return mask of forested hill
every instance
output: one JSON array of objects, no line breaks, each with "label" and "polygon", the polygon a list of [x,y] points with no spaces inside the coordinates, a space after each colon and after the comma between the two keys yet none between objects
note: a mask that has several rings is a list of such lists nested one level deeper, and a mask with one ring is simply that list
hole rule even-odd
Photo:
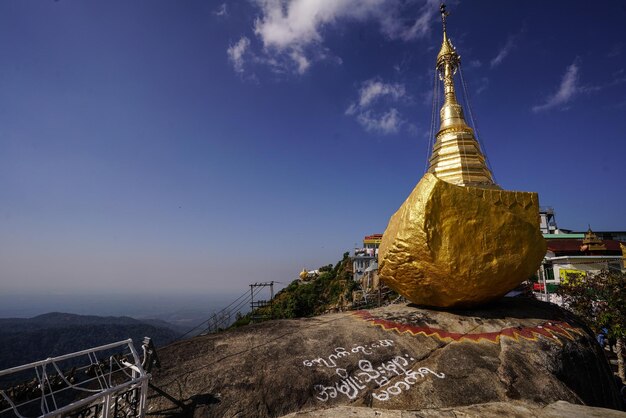
[{"label": "forested hill", "polygon": [[163,326],[150,324],[128,317],[109,317],[87,316],[64,313],[50,313],[31,318],[0,318],[0,370],[43,359],[73,352],[125,339],[132,338],[137,349],[145,336],[151,337],[155,343],[157,347],[165,345],[177,338],[179,334],[174,331]]},{"label": "forested hill", "polygon": [[277,319],[284,319],[316,316],[329,312],[345,310],[352,308],[352,291],[358,288],[358,284],[352,279],[352,264],[348,253],[345,253],[341,261],[334,265],[330,264],[319,268],[319,276],[306,281],[295,280],[288,286],[276,294],[274,298],[268,306],[257,309],[235,322],[234,327],[247,324],[254,318]]}]

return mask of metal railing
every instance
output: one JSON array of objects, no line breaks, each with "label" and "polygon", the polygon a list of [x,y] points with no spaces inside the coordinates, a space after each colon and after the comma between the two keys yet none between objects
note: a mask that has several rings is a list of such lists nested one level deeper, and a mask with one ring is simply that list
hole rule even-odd
[{"label": "metal railing", "polygon": [[146,397],[150,375],[144,368],[131,339],[121,341],[0,371],[0,379],[6,383],[0,387],[0,418],[11,417],[74,417],[79,418],[144,417]]}]

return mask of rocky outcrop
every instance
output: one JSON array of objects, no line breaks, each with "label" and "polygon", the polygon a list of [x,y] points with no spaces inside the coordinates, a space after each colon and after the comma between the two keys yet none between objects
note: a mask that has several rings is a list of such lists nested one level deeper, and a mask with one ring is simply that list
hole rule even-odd
[{"label": "rocky outcrop", "polygon": [[452,408],[423,409],[412,411],[385,410],[370,408],[342,406],[328,409],[298,412],[287,415],[282,418],[413,418],[497,418],[508,417],[531,418],[625,418],[626,413],[619,411],[603,408],[598,408],[572,404],[564,401],[560,401],[544,406],[516,401],[510,402],[497,402]]},{"label": "rocky outcrop", "polygon": [[149,414],[160,415],[277,417],[295,412],[344,406],[406,411],[439,408],[455,408],[493,402],[517,402],[541,407],[561,400],[574,404],[620,409],[621,401],[606,360],[593,338],[579,322],[556,306],[530,300],[505,298],[495,304],[470,311],[450,312],[417,308],[411,305],[395,305],[370,310],[326,315],[308,319],[269,321],[218,334],[199,337],[179,342],[159,350],[162,368],[154,373],[153,384],[166,393],[168,398],[153,392],[148,401]]}]

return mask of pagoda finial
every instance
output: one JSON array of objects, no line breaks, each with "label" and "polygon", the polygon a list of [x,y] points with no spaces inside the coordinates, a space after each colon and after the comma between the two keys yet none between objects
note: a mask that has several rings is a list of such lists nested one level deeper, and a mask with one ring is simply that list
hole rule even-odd
[{"label": "pagoda finial", "polygon": [[460,57],[457,53],[456,50],[448,38],[446,30],[447,22],[447,17],[449,13],[446,8],[445,4],[442,3],[440,7],[443,29],[443,40],[442,45],[437,57],[437,62],[436,66],[441,78],[446,85],[445,94],[446,102],[451,103],[456,103],[456,96],[454,90],[453,76],[456,72],[460,63]]},{"label": "pagoda finial", "polygon": [[445,3],[441,3],[440,8],[440,13],[441,11],[443,29],[444,37],[446,33],[446,19],[449,14],[450,13],[446,10],[446,6]]},{"label": "pagoda finial", "polygon": [[448,12],[445,4],[441,4],[440,9],[443,27],[443,40],[441,48],[437,56],[436,67],[439,77],[443,82],[444,102],[440,112],[440,126],[432,154],[429,160],[429,171],[441,179],[457,185],[493,188],[499,188],[493,181],[493,176],[486,164],[484,156],[477,142],[473,131],[467,124],[464,117],[462,106],[458,103],[455,91],[454,76],[459,68],[461,59],[446,33]]},{"label": "pagoda finial", "polygon": [[441,17],[442,21],[442,25],[443,41],[441,49],[438,55],[438,59],[437,64],[438,69],[443,72],[443,67],[440,68],[440,58],[444,57],[452,57],[457,59],[450,60],[454,62],[454,71],[456,71],[457,62],[460,57],[456,54],[456,50],[448,39],[446,30],[447,24],[447,18],[450,13],[448,12],[444,3],[441,3],[440,8]]}]

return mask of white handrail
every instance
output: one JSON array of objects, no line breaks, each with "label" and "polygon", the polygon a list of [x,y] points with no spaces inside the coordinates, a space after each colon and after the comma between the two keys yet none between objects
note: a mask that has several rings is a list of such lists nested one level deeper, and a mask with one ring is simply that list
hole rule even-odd
[{"label": "white handrail", "polygon": [[45,365],[50,363],[64,360],[82,355],[91,353],[95,351],[101,351],[118,347],[128,343],[132,347],[132,339],[129,339],[121,341],[76,352],[60,356],[49,358],[24,365],[11,368],[0,371],[0,377],[9,374],[14,373],[38,366]]},{"label": "white handrail", "polygon": [[[98,418],[107,418],[118,407],[130,407],[136,417],[144,417],[148,384],[151,375],[144,370],[141,360],[130,338],[125,340],[43,360],[0,371],[0,377],[29,370],[33,373],[34,381],[16,386],[18,392],[26,393],[26,400],[16,401],[21,396],[14,391],[0,389],[0,403],[5,403],[5,408],[0,410],[0,416],[4,417],[7,412],[12,413],[19,418],[23,418],[24,408],[37,408],[35,401],[39,402],[40,418],[64,417],[69,412],[92,407],[96,408]],[[61,371],[56,362],[70,360],[87,362],[87,366],[72,369],[72,378]],[[108,356],[108,368],[104,359],[98,360],[98,352],[119,348],[124,347],[123,359],[116,358],[120,353]],[[90,367],[97,376],[74,381],[74,370],[89,371]],[[88,396],[71,402],[66,396],[59,397],[65,390],[80,396]],[[135,391],[131,405],[126,394],[130,391]],[[51,365],[58,375],[51,375],[47,369]],[[60,399],[67,399],[68,404],[56,403]]]}]

